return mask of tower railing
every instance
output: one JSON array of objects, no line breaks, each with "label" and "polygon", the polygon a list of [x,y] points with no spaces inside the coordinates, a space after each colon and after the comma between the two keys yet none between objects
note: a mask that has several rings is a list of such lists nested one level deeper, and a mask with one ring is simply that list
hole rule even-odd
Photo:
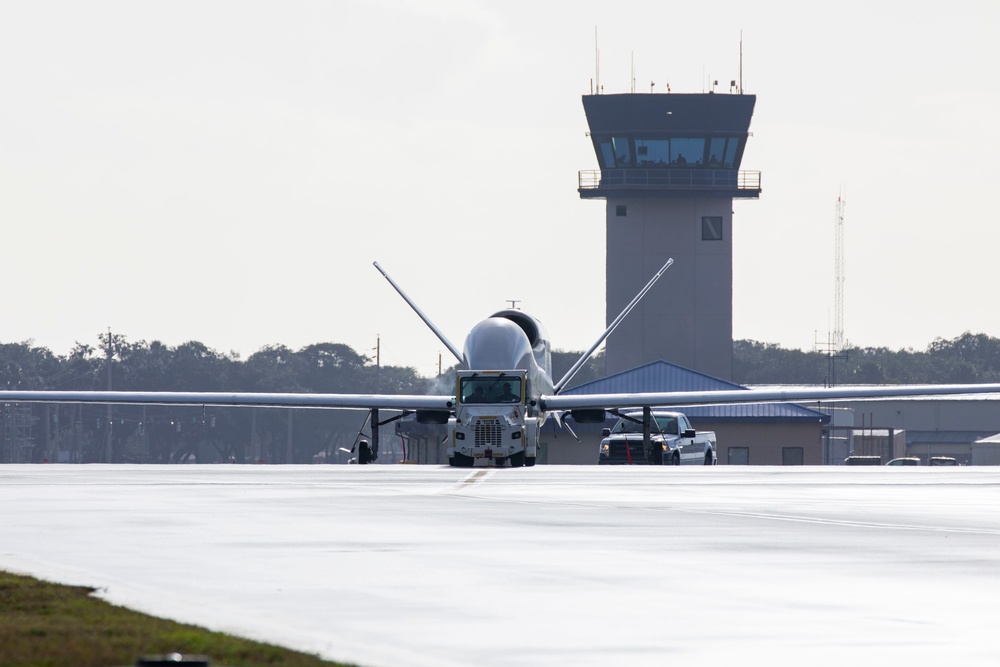
[{"label": "tower railing", "polygon": [[761,171],[740,171],[729,169],[660,168],[652,169],[629,168],[623,169],[583,170],[579,172],[579,191],[631,189],[644,189],[664,191],[675,190],[693,190],[738,192],[757,197],[761,189]]}]

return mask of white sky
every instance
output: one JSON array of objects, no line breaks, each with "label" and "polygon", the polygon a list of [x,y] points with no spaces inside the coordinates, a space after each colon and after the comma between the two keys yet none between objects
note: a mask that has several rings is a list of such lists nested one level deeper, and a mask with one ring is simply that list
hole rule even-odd
[{"label": "white sky", "polygon": [[[758,96],[743,168],[762,170],[763,197],[734,205],[734,336],[808,349],[832,327],[834,214],[838,193],[846,191],[845,332],[854,344],[923,348],[937,336],[951,338],[967,330],[1000,336],[1000,309],[993,307],[993,261],[1000,236],[993,199],[1000,139],[997,123],[1000,3],[840,3],[823,11],[801,3],[575,2],[382,2],[37,2],[0,4],[0,205],[6,277],[0,343],[32,339],[60,354],[110,328],[132,340],[200,341],[213,348],[248,355],[268,343],[344,342],[367,354],[381,335],[382,361],[433,373],[442,347],[370,264],[377,259],[459,347],[472,324],[512,299],[545,322],[558,349],[586,349],[604,328],[604,203],[579,200],[577,170],[597,168],[580,99],[595,74],[594,33],[598,29],[604,92],[627,92],[633,53],[638,90],[702,92],[707,79],[737,79],[742,29],[745,90]],[[475,286],[467,278],[469,264],[495,258],[497,281]]]}]

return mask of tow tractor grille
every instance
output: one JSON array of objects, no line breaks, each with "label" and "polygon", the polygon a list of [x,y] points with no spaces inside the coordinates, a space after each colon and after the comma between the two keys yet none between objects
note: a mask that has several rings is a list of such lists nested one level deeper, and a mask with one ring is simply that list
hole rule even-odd
[{"label": "tow tractor grille", "polygon": [[480,419],[476,424],[475,431],[475,446],[501,445],[502,432],[499,420],[492,419],[490,420],[484,420]]}]

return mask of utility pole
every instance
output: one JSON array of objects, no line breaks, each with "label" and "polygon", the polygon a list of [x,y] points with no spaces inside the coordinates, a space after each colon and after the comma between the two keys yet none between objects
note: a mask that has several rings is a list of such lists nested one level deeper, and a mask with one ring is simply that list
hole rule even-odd
[{"label": "utility pole", "polygon": [[[112,432],[113,406],[109,403],[107,407],[106,441],[105,462],[112,463],[113,461],[112,440]],[[110,326],[108,330],[106,358],[107,378],[107,389],[110,393],[112,389],[112,359],[113,355],[112,334]]]},{"label": "utility pole", "polygon": [[380,334],[377,334],[377,338],[375,350],[376,354],[376,394],[381,390],[381,382],[380,378],[381,374],[380,357]]}]

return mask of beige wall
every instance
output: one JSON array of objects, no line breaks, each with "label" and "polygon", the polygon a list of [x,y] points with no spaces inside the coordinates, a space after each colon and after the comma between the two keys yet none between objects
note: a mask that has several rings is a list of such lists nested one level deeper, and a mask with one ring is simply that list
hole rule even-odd
[{"label": "beige wall", "polygon": [[[609,338],[606,344],[606,368],[609,375],[660,359],[723,379],[732,378],[732,199],[708,198],[607,198],[606,291],[606,317],[609,324],[670,257],[674,264]],[[719,216],[723,223],[721,240],[702,240],[702,216]],[[616,215],[619,205],[627,206],[627,216]]]},{"label": "beige wall", "polygon": [[728,447],[749,447],[749,465],[782,465],[782,450],[786,447],[801,447],[803,451],[803,465],[822,465],[823,437],[823,426],[818,423],[797,424],[793,423],[719,423],[701,422],[695,425],[699,430],[712,430],[716,432],[717,440],[717,452],[719,464],[726,464],[729,459]]},{"label": "beige wall", "polygon": [[1000,465],[1000,446],[996,443],[974,443],[971,448],[971,465]]},{"label": "beige wall", "polygon": [[539,456],[542,462],[555,465],[597,465],[599,454],[600,434],[581,434],[581,441],[576,441],[568,432],[564,431],[553,435],[546,432],[541,440],[542,446],[542,451]]}]

